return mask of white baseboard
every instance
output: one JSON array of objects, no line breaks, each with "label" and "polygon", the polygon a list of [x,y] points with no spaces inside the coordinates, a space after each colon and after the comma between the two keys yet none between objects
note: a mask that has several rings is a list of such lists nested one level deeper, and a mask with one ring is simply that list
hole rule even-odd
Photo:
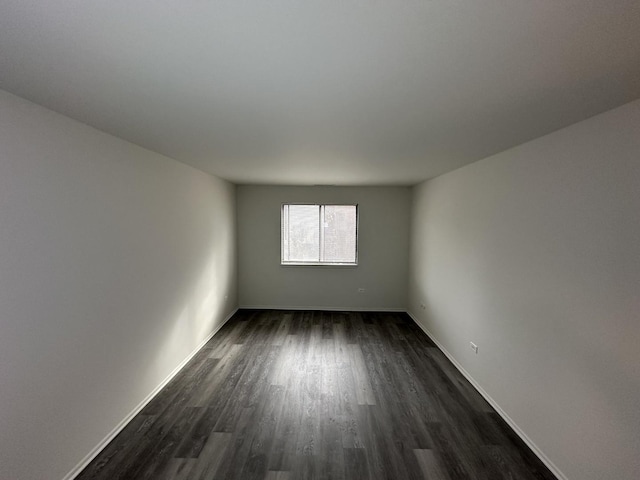
[{"label": "white baseboard", "polygon": [[559,480],[569,480],[542,451],[520,428],[499,405],[462,366],[421,322],[417,318],[413,313],[407,310],[407,313],[412,319],[436,345],[460,372],[495,410],[533,452]]},{"label": "white baseboard", "polygon": [[162,382],[139,404],[95,447],[62,479],[64,480],[72,480],[84,470],[88,465],[124,428],[177,374],[198,352],[233,316],[237,312],[237,308],[229,314],[214,331],[207,336]]},{"label": "white baseboard", "polygon": [[243,309],[272,310],[311,310],[320,311],[363,312],[392,312],[396,313],[403,312],[407,312],[405,307],[388,308],[376,307],[371,308],[365,307],[349,307],[315,306],[290,306],[268,305],[242,305],[238,308]]}]

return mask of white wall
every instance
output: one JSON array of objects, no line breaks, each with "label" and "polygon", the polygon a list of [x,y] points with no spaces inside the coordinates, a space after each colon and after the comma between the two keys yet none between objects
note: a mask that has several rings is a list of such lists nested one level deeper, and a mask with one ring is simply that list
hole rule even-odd
[{"label": "white wall", "polygon": [[[410,312],[434,336],[557,468],[572,480],[637,480],[640,474],[640,100],[416,186],[414,193],[411,245]],[[470,340],[480,345],[477,356],[469,348]]]},{"label": "white wall", "polygon": [[11,95],[0,91],[0,477],[4,480],[61,479],[179,365],[237,306],[236,267],[235,188],[231,184],[93,129]]},{"label": "white wall", "polygon": [[[239,290],[240,306],[281,308],[298,307],[333,309],[381,309],[406,310],[408,267],[408,245],[410,189],[403,187],[306,187],[238,186]],[[359,207],[359,263],[358,267],[303,266],[281,266],[280,228],[281,204],[286,202],[331,203],[357,203]],[[359,287],[365,288],[365,294],[357,293]]]}]

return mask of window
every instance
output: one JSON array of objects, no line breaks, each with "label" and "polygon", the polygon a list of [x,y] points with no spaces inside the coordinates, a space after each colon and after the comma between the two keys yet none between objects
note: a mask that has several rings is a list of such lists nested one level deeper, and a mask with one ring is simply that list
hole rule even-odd
[{"label": "window", "polygon": [[281,222],[282,234],[281,243],[282,247],[281,264],[286,265],[357,265],[357,231],[358,209],[356,205],[283,204],[282,209],[282,218]]}]

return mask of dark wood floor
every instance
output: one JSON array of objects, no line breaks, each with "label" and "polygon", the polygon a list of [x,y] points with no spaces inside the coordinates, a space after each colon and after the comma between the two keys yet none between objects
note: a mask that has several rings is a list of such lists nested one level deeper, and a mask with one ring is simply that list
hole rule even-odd
[{"label": "dark wood floor", "polygon": [[431,479],[435,480],[482,479],[555,479],[541,463],[406,314],[260,311],[240,311],[103,451],[76,479],[80,480],[155,479],[266,479],[270,480],[327,479]]}]

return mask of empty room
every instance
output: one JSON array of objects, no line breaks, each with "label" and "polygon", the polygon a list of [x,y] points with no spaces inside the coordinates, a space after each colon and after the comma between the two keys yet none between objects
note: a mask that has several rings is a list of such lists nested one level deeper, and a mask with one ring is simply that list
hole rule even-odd
[{"label": "empty room", "polygon": [[318,1],[198,0],[80,1],[7,0],[0,2],[0,480],[477,480],[636,480],[640,478],[640,3],[636,0],[496,0]]}]

